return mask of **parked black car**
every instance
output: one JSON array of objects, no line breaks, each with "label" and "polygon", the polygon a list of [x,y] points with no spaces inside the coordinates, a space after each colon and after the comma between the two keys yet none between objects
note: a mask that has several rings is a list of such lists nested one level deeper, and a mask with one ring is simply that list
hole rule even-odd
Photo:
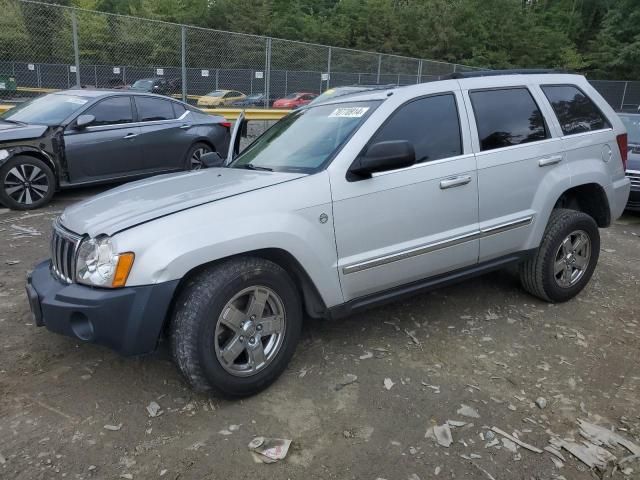
[{"label": "parked black car", "polygon": [[226,156],[230,135],[230,124],[222,117],[209,115],[187,104],[161,96],[126,91],[87,90],[83,89],[57,92],[40,97],[15,107],[0,116],[0,202],[12,209],[26,210],[40,207],[51,199],[56,189],[134,179],[161,173],[202,168],[201,155],[214,150]]},{"label": "parked black car", "polygon": [[137,80],[129,87],[132,90],[142,92],[153,93],[170,96],[181,92],[181,82],[180,78],[151,77]]},{"label": "parked black car", "polygon": [[265,107],[266,98],[263,93],[257,93],[249,95],[243,100],[236,101],[231,103],[231,106],[236,107],[245,107],[243,108],[252,107]]}]

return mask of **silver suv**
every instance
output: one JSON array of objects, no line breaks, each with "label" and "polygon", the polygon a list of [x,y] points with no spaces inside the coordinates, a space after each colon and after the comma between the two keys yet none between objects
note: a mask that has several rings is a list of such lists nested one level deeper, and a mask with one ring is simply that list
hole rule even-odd
[{"label": "silver suv", "polygon": [[236,122],[228,159],[207,154],[207,170],[167,175],[127,184],[67,208],[54,225],[50,259],[36,266],[28,279],[27,290],[36,324],[80,340],[106,345],[128,356],[154,351],[160,338],[168,336],[176,364],[189,383],[198,390],[214,389],[229,396],[249,395],[266,387],[280,375],[294,354],[304,317],[341,317],[355,311],[512,264],[519,264],[524,289],[547,302],[567,302],[584,288],[595,270],[600,248],[599,227],[606,227],[623,212],[631,184],[625,176],[626,132],[620,119],[583,77],[564,74],[508,74],[452,79],[381,91],[360,92],[290,113],[237,155],[242,119]]}]

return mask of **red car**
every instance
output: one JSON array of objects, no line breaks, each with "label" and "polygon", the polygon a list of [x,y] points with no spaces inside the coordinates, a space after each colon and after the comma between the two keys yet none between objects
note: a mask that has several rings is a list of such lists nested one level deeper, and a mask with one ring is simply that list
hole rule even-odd
[{"label": "red car", "polygon": [[305,92],[296,92],[288,95],[283,98],[276,100],[273,104],[273,108],[290,109],[294,109],[306,105],[318,96],[317,94]]}]

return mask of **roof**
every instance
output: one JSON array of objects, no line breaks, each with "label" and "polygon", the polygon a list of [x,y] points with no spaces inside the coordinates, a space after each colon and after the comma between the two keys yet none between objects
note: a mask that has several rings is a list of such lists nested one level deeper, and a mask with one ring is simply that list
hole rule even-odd
[{"label": "roof", "polygon": [[150,92],[139,91],[128,89],[101,89],[95,88],[79,89],[62,90],[51,93],[54,95],[71,95],[79,97],[92,98],[97,98],[115,95],[120,95],[151,96],[174,101],[178,101],[180,100],[162,95],[154,94]]}]

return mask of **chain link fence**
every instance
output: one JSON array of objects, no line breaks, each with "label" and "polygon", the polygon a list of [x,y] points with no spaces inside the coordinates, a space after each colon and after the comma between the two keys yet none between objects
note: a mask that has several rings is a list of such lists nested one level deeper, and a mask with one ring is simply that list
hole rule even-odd
[{"label": "chain link fence", "polygon": [[[231,99],[201,100],[206,94],[220,90],[228,90],[255,97],[251,106],[271,106],[274,100],[296,93],[320,94],[330,87],[359,84],[381,84],[404,85],[437,79],[454,72],[475,70],[469,66],[252,35],[240,34],[42,3],[30,0],[0,0],[0,101],[20,101],[46,92],[78,86],[105,88],[138,88],[174,96],[194,104],[228,106],[239,94],[228,94]],[[597,90],[618,110],[637,110],[640,103],[640,82],[591,81]]]}]

